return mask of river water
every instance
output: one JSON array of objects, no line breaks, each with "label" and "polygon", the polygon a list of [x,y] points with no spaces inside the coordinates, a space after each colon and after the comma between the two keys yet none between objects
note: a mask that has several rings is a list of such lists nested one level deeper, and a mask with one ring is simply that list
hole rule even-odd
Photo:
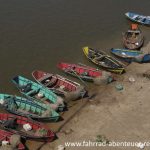
[{"label": "river water", "polygon": [[[150,15],[150,0],[76,0],[12,0],[0,0],[0,71],[0,89],[4,92],[16,92],[10,81],[12,77],[19,74],[24,75],[30,78],[30,74],[33,70],[38,69],[55,73],[62,73],[56,68],[56,64],[60,61],[64,61],[76,63],[80,62],[90,64],[83,55],[82,51],[82,47],[87,45],[96,48],[106,50],[113,47],[120,48],[122,47],[122,32],[127,30],[128,27],[131,22],[126,19],[124,15],[125,12],[130,11],[136,12],[147,15]],[[149,27],[141,27],[141,28],[146,38],[146,44],[149,39],[150,31]]]},{"label": "river water", "polygon": [[[122,48],[122,32],[127,30],[131,22],[125,18],[124,12],[131,11],[147,15],[150,15],[150,0],[78,0],[0,0],[0,91],[6,93],[19,94],[11,82],[11,78],[17,75],[23,75],[32,79],[31,72],[36,69],[54,73],[62,73],[56,68],[56,64],[60,61],[63,61],[75,63],[81,62],[87,64],[91,64],[84,56],[82,52],[82,46],[88,46],[108,51],[111,47]],[[145,37],[145,44],[150,40],[150,28],[139,25]]]}]

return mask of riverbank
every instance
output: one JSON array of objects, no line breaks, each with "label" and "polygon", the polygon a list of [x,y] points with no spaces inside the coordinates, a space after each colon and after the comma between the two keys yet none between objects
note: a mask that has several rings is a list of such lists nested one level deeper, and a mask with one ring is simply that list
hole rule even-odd
[{"label": "riverbank", "polygon": [[[110,84],[102,90],[100,90],[98,95],[90,102],[87,107],[83,109],[83,111],[79,114],[66,126],[64,130],[68,130],[72,129],[73,132],[69,135],[66,136],[63,132],[59,134],[59,140],[55,143],[59,144],[63,144],[68,141],[76,142],[74,141],[92,140],[96,140],[97,135],[103,135],[110,140],[121,141],[144,141],[149,138],[149,125],[150,121],[149,116],[150,113],[149,108],[150,103],[149,98],[150,94],[149,93],[150,82],[149,79],[143,78],[142,73],[148,70],[149,64],[140,65],[138,64],[132,64],[128,69],[128,73],[121,78],[118,82],[121,82],[125,88],[121,91],[117,91],[115,88],[115,83]],[[135,79],[135,83],[131,83],[127,80],[132,75]],[[66,148],[72,150],[77,148]],[[79,148],[82,149],[84,148]]]},{"label": "riverbank", "polygon": [[[59,139],[52,143],[46,144],[41,148],[43,150],[52,149],[56,150],[59,145],[63,145],[67,142],[78,142],[91,140],[96,142],[97,136],[102,136],[106,137],[110,141],[120,141],[137,142],[141,141],[142,142],[146,141],[150,138],[149,134],[150,128],[149,123],[150,125],[150,117],[149,119],[150,111],[149,107],[150,105],[150,99],[149,101],[150,93],[150,79],[142,76],[146,71],[150,70],[150,66],[148,62],[148,64],[144,64],[132,63],[126,68],[127,72],[121,76],[117,75],[117,81],[114,82],[106,86],[94,86],[93,92],[96,92],[96,96],[92,98],[82,110],[67,124],[64,127],[57,135]],[[92,148],[85,147],[86,148],[80,147],[67,147],[66,150],[84,150],[82,149],[90,150]],[[114,86],[118,83],[123,84],[123,90],[118,92]],[[119,147],[115,148],[103,147],[103,149],[126,149],[126,147]],[[130,82],[128,78],[133,77],[135,80],[135,82]],[[130,148],[127,149],[139,149],[134,147]],[[99,148],[93,147],[92,149],[96,150]],[[146,47],[147,51],[150,44]],[[81,100],[79,103],[82,104]]]}]

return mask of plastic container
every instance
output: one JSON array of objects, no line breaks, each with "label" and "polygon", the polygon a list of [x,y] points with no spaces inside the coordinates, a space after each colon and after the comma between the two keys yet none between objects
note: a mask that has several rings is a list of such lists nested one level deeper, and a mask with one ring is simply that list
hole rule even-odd
[{"label": "plastic container", "polygon": [[24,124],[23,127],[25,130],[25,131],[29,131],[33,129],[32,128],[30,124]]},{"label": "plastic container", "polygon": [[122,84],[118,84],[115,86],[118,91],[124,90],[123,89],[123,85]]},{"label": "plastic container", "polygon": [[8,145],[10,143],[7,141],[2,141],[2,146]]},{"label": "plastic container", "polygon": [[0,104],[3,105],[5,101],[3,100],[5,99],[0,99]]}]

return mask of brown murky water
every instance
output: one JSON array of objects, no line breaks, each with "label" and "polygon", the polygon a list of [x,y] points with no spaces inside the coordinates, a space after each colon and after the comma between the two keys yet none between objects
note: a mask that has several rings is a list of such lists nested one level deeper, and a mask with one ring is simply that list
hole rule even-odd
[{"label": "brown murky water", "polygon": [[[36,69],[43,70],[49,72],[63,74],[56,68],[56,64],[60,61],[65,61],[77,63],[80,62],[92,65],[84,56],[82,52],[82,47],[87,45],[109,51],[107,50],[112,47],[121,48],[122,46],[121,38],[122,36],[122,32],[126,30],[131,22],[125,18],[124,13],[128,11],[136,12],[147,15],[150,15],[149,7],[150,5],[150,0],[118,0],[120,1],[112,0],[44,0],[28,0],[24,1],[16,0],[0,0],[0,69],[1,67],[0,76],[0,92],[9,93],[19,95],[19,92],[15,88],[11,82],[11,78],[16,75],[23,75],[32,79],[31,72]],[[150,27],[140,26],[145,36],[145,43],[149,42],[150,31]]]}]

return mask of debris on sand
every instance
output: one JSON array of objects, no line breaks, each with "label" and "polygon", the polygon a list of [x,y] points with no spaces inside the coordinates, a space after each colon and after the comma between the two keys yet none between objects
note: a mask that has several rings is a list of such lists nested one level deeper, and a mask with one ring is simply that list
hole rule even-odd
[{"label": "debris on sand", "polygon": [[115,86],[118,91],[124,90],[123,89],[123,85],[121,84],[116,84],[116,86]]},{"label": "debris on sand", "polygon": [[144,143],[139,142],[137,145],[138,148],[143,149],[144,149],[145,146]]},{"label": "debris on sand", "polygon": [[143,73],[143,76],[149,79],[150,79],[150,70],[147,70],[147,71]]},{"label": "debris on sand", "polygon": [[133,83],[134,81],[135,83],[135,78],[131,76],[130,78],[129,76],[129,82]]},{"label": "debris on sand", "polygon": [[97,135],[96,140],[96,142],[99,142],[109,144],[111,142],[103,135]]},{"label": "debris on sand", "polygon": [[66,135],[68,135],[72,133],[73,131],[73,129],[69,128],[71,129],[68,129],[62,132]]},{"label": "debris on sand", "polygon": [[65,150],[65,147],[63,145],[59,145],[57,148],[57,150]]}]

